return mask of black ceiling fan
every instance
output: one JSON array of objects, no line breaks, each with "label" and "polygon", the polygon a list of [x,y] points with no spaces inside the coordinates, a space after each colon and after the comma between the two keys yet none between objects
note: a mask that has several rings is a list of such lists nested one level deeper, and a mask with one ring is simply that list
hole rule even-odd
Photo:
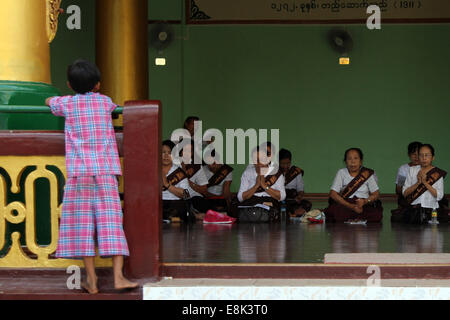
[{"label": "black ceiling fan", "polygon": [[347,31],[340,29],[333,29],[328,32],[328,41],[333,49],[342,55],[348,55],[353,48],[353,41],[351,35]]},{"label": "black ceiling fan", "polygon": [[166,49],[172,42],[174,38],[174,32],[172,28],[168,23],[162,22],[158,22],[151,26],[149,33],[149,45],[159,51]]}]

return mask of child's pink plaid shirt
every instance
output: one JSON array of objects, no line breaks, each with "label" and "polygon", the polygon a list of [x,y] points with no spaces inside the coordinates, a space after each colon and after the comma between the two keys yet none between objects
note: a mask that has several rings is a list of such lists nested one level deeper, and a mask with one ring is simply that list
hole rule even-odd
[{"label": "child's pink plaid shirt", "polygon": [[112,175],[121,175],[121,170],[114,130],[112,123],[111,114],[116,106],[109,97],[96,93],[91,92],[84,94],[79,94],[72,96],[55,97],[50,100],[50,107],[53,114],[57,116],[65,116],[65,137],[66,159],[66,168],[68,177],[85,176]]}]

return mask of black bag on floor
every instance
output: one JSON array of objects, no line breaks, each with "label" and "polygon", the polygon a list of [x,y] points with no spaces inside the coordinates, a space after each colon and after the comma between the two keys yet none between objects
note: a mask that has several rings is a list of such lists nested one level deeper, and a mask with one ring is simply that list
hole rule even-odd
[{"label": "black bag on floor", "polygon": [[423,208],[419,205],[420,206],[411,206],[406,210],[404,212],[403,217],[403,221],[404,223],[417,224],[423,224],[429,222],[427,221],[431,219],[431,212],[432,210],[427,208]]},{"label": "black bag on floor", "polygon": [[279,221],[279,211],[272,207],[268,210],[258,207],[248,207],[244,208],[238,208],[238,221],[241,222],[259,223],[260,222],[265,223],[270,222],[274,222]]}]

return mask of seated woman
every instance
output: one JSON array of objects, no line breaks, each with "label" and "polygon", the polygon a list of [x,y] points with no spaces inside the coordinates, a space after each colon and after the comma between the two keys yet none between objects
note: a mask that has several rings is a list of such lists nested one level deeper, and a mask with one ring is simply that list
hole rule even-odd
[{"label": "seated woman", "polygon": [[292,216],[300,216],[307,212],[311,210],[312,204],[310,201],[303,199],[304,193],[304,183],[303,179],[304,171],[298,167],[292,165],[292,155],[290,151],[286,149],[281,149],[279,153],[280,168],[285,178],[286,200],[287,212]]},{"label": "seated woman", "polygon": [[[271,162],[273,147],[271,143],[267,143],[256,148],[254,155],[254,164],[250,164],[242,174],[240,188],[237,197],[239,202],[236,206],[252,206],[257,204],[270,203],[277,213],[279,210],[279,202],[284,200],[286,197],[284,176],[278,166],[274,166]],[[232,213],[237,215],[237,208],[235,208]]]},{"label": "seated woman", "polygon": [[402,221],[408,223],[427,223],[431,218],[432,211],[436,210],[438,214],[438,221],[443,222],[448,222],[448,207],[444,204],[440,206],[439,202],[444,196],[444,180],[446,172],[432,165],[435,158],[435,149],[429,144],[423,144],[419,150],[419,157],[420,165],[414,166],[410,168],[403,188],[403,195],[406,199],[408,205],[407,209],[403,211]]},{"label": "seated woman", "polygon": [[403,165],[398,169],[396,180],[396,193],[398,200],[398,208],[390,211],[392,212],[391,221],[396,222],[401,221],[403,214],[403,210],[405,210],[408,205],[405,198],[403,197],[402,190],[407,176],[410,168],[411,167],[419,165],[419,159],[418,155],[419,149],[422,144],[416,141],[412,142],[408,145],[408,155],[410,162]]},{"label": "seated woman", "polygon": [[205,159],[206,164],[203,166],[203,170],[208,180],[206,196],[207,207],[212,210],[221,212],[225,211],[229,212],[231,201],[231,193],[230,188],[232,181],[232,174],[233,168],[225,164],[220,164],[216,159],[216,154],[214,150]]},{"label": "seated woman", "polygon": [[[202,164],[194,164],[193,149],[193,144],[187,144],[181,151],[181,167],[185,172],[188,178],[189,187],[188,189],[190,197],[189,199],[190,205],[195,209],[190,211],[196,211],[201,213],[205,213],[208,209],[206,201],[204,197],[207,191],[208,180],[205,173],[202,169]],[[201,215],[198,217],[201,218]]]},{"label": "seated woman", "polygon": [[188,211],[187,203],[185,199],[189,198],[188,187],[189,189],[188,179],[186,173],[181,168],[174,165],[172,159],[172,150],[176,144],[169,140],[165,140],[162,144],[162,168],[163,190],[162,194],[163,206],[163,219],[167,220],[173,217],[177,217],[186,222],[195,221],[195,217],[191,217]]},{"label": "seated woman", "polygon": [[359,148],[351,148],[345,151],[344,159],[346,167],[338,171],[330,191],[329,207],[324,210],[327,222],[344,222],[350,220],[358,221],[365,220],[368,222],[380,222],[382,219],[382,213],[383,209],[380,201],[378,200],[379,196],[379,190],[375,176],[374,171],[362,166],[363,154]]}]

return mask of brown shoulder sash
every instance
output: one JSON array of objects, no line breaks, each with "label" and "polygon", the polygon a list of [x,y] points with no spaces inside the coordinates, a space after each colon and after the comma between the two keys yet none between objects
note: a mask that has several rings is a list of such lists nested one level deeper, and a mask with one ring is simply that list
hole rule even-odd
[{"label": "brown shoulder sash", "polygon": [[200,164],[186,164],[184,168],[184,170],[186,174],[189,179],[193,177],[202,167]]},{"label": "brown shoulder sash", "polygon": [[304,171],[300,168],[295,166],[292,166],[285,175],[285,185],[287,185],[291,182],[300,174],[304,175]]},{"label": "brown shoulder sash", "polygon": [[[265,181],[268,187],[270,187],[274,184],[275,184],[278,179],[282,174],[281,170],[279,169],[276,174],[272,175],[269,175],[265,177]],[[259,187],[256,191],[256,193],[265,192],[265,190],[261,187]]]},{"label": "brown shoulder sash", "polygon": [[342,190],[340,194],[344,199],[347,198],[359,189],[374,173],[374,170],[363,167],[362,167],[358,175],[351,181],[349,183],[344,190]]},{"label": "brown shoulder sash", "polygon": [[225,164],[223,164],[217,171],[208,181],[208,187],[214,186],[219,184],[227,177],[229,173],[233,171],[233,168]]},{"label": "brown shoulder sash", "polygon": [[[174,186],[184,179],[188,177],[186,173],[183,169],[178,167],[177,169],[167,176],[167,182]],[[163,187],[163,191],[167,190],[167,188]]]},{"label": "brown shoulder sash", "polygon": [[[432,185],[436,182],[441,178],[445,178],[447,172],[436,167],[435,167],[427,172],[427,180],[428,184]],[[425,192],[428,191],[426,187],[422,182],[406,199],[409,205],[413,202],[418,198]]]}]

